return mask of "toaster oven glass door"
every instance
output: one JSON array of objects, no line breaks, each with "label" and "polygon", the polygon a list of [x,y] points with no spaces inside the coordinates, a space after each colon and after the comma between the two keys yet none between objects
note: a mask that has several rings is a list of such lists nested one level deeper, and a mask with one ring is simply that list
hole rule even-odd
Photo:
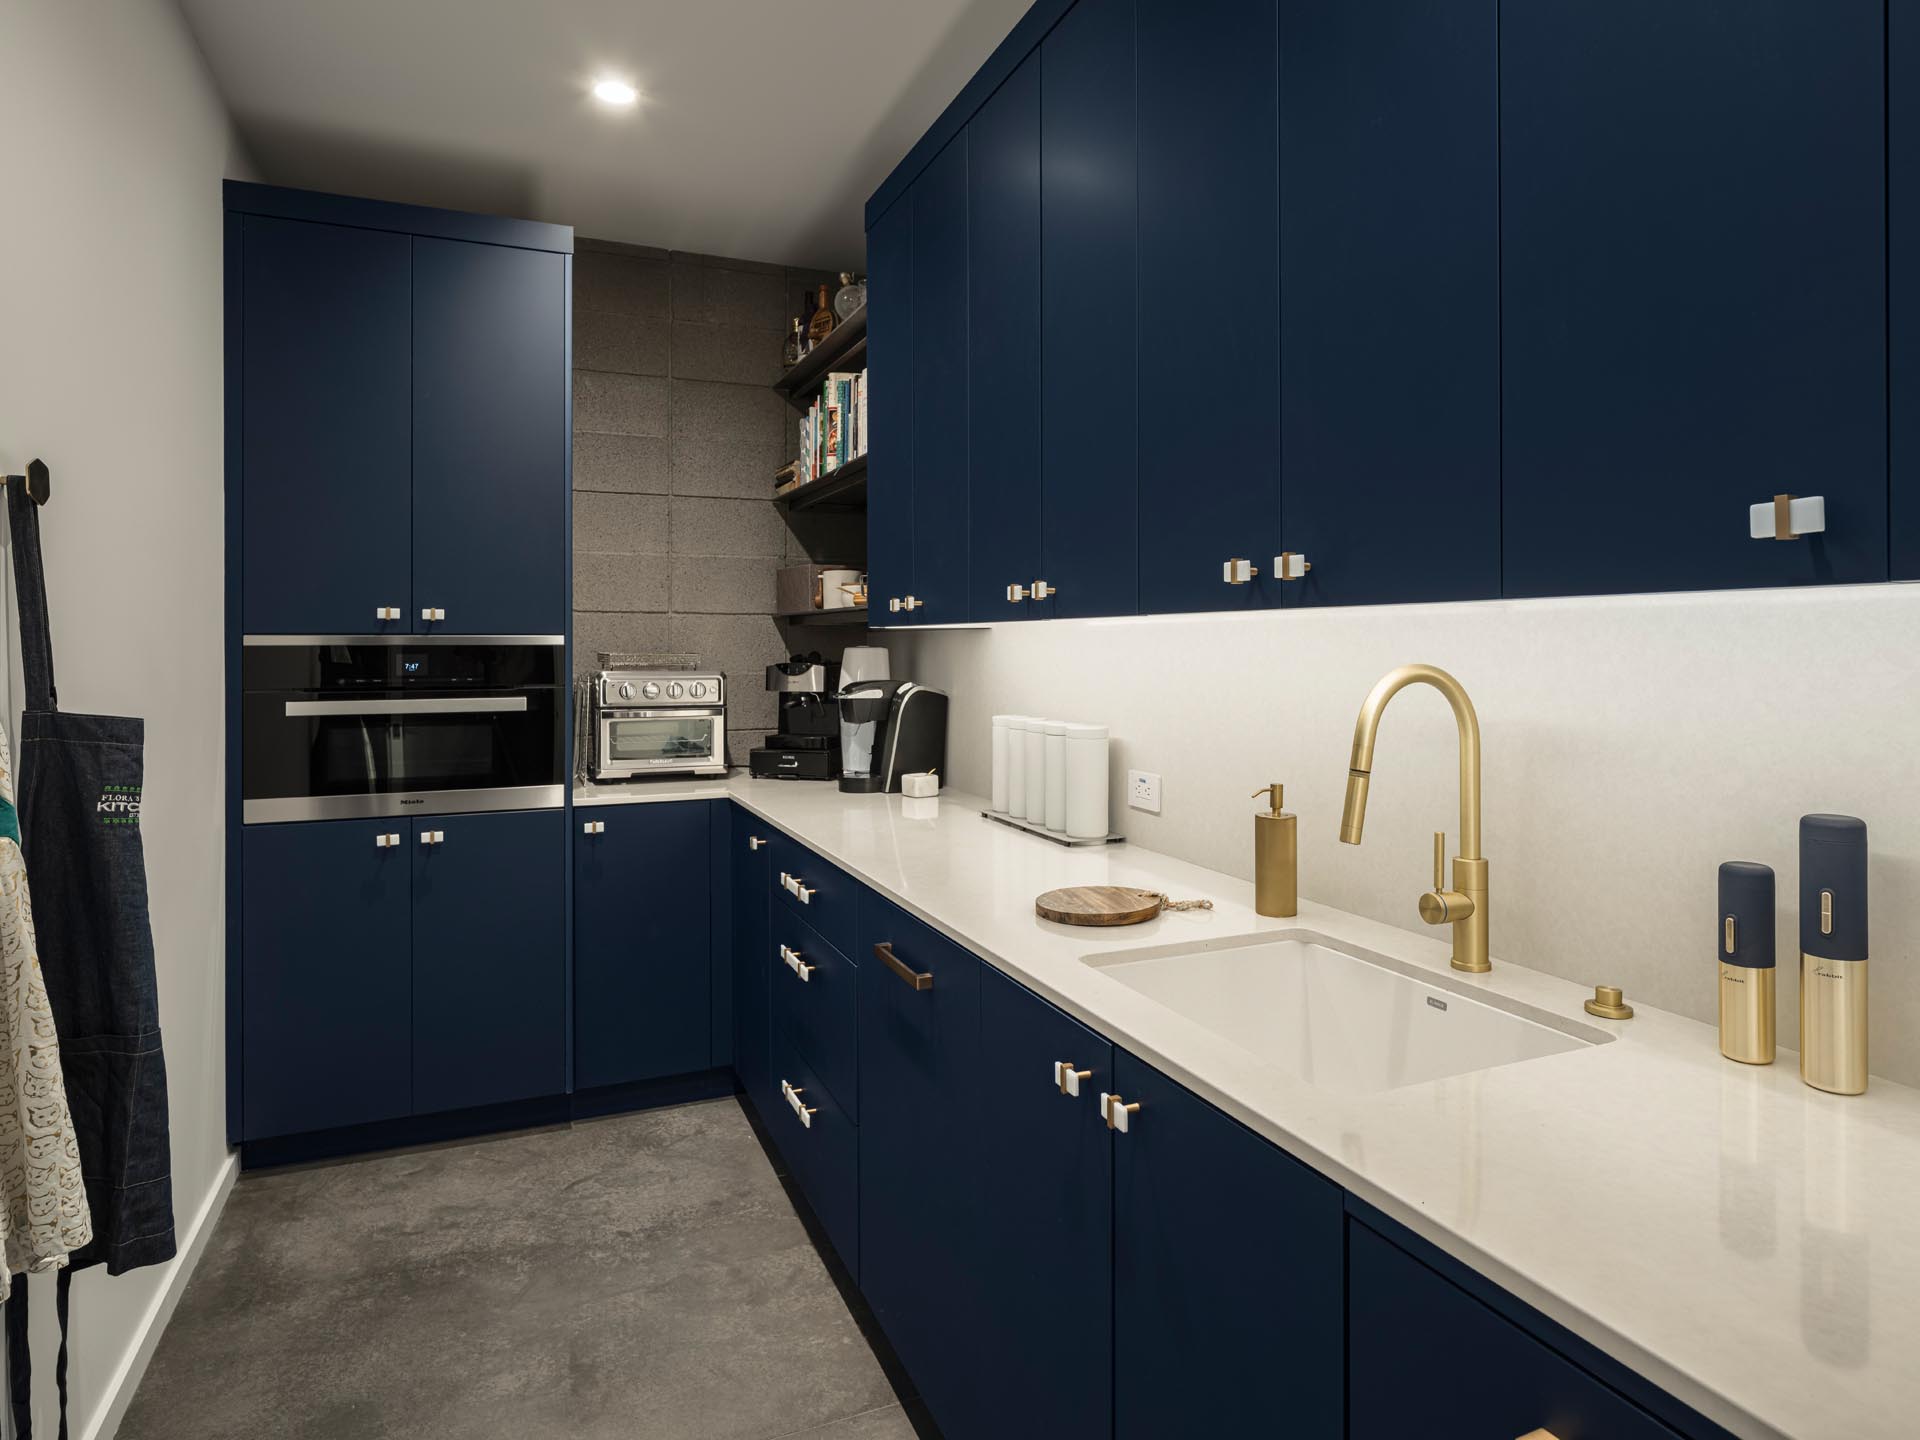
[{"label": "toaster oven glass door", "polygon": [[720,708],[673,708],[656,710],[614,710],[601,712],[597,741],[598,773],[601,778],[724,767],[724,710]]}]

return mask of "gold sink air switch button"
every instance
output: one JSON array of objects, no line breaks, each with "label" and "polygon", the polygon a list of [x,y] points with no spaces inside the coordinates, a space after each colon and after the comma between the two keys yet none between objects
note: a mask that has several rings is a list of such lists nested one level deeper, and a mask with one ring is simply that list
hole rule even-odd
[{"label": "gold sink air switch button", "polygon": [[1587,1013],[1603,1018],[1618,1020],[1631,1019],[1635,1013],[1632,1007],[1625,1003],[1622,990],[1615,986],[1600,985],[1595,987],[1595,995],[1583,1003]]},{"label": "gold sink air switch button", "polygon": [[1776,1041],[1775,878],[1770,866],[1750,861],[1723,862],[1718,871],[1718,906],[1721,918],[1717,961],[1719,1040],[1722,1056],[1743,1064],[1762,1065],[1774,1062]]}]

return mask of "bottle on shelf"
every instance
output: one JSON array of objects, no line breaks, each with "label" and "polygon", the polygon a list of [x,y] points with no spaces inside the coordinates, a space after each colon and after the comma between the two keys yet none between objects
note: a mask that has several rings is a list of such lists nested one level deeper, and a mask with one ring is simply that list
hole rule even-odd
[{"label": "bottle on shelf", "polygon": [[833,308],[838,320],[844,322],[866,305],[866,284],[850,272],[841,272],[840,277],[841,286],[834,296]]},{"label": "bottle on shelf", "polygon": [[804,340],[801,320],[797,318],[792,322],[792,328],[786,339],[783,358],[785,366],[791,367],[796,364],[804,352]]},{"label": "bottle on shelf", "polygon": [[810,318],[807,332],[810,341],[815,344],[824,339],[834,329],[837,322],[828,301],[827,286],[823,281],[818,288],[817,305]]}]

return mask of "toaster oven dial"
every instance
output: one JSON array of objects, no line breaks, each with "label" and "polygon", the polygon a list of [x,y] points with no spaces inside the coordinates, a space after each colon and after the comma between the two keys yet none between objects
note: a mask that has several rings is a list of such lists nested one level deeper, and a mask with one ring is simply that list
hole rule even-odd
[{"label": "toaster oven dial", "polygon": [[678,699],[682,697],[683,691],[683,687],[681,683],[677,682],[670,682],[667,688],[667,695],[669,699]]},{"label": "toaster oven dial", "polygon": [[705,683],[696,681],[689,686],[689,696],[696,700],[704,698],[707,692],[707,687]]},{"label": "toaster oven dial", "polygon": [[643,697],[650,700],[659,698],[662,689],[657,682],[648,681],[643,684],[641,691]]},{"label": "toaster oven dial", "polygon": [[618,694],[623,699],[632,699],[634,694],[634,688],[631,682],[621,682],[618,688]]}]

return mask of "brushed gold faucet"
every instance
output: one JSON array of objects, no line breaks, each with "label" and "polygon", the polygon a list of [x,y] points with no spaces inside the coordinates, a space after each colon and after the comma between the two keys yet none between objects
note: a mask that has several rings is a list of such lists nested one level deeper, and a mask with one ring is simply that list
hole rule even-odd
[{"label": "brushed gold faucet", "polygon": [[1433,889],[1419,899],[1419,914],[1429,925],[1452,923],[1454,931],[1453,969],[1477,973],[1491,970],[1488,946],[1488,862],[1481,855],[1480,730],[1472,702],[1456,677],[1434,666],[1418,664],[1399,667],[1380,679],[1363,704],[1356,725],[1340,833],[1342,843],[1361,844],[1377,728],[1388,702],[1404,687],[1418,683],[1434,686],[1448,699],[1456,718],[1459,742],[1460,854],[1453,859],[1453,887],[1444,886],[1445,834],[1435,833]]}]

